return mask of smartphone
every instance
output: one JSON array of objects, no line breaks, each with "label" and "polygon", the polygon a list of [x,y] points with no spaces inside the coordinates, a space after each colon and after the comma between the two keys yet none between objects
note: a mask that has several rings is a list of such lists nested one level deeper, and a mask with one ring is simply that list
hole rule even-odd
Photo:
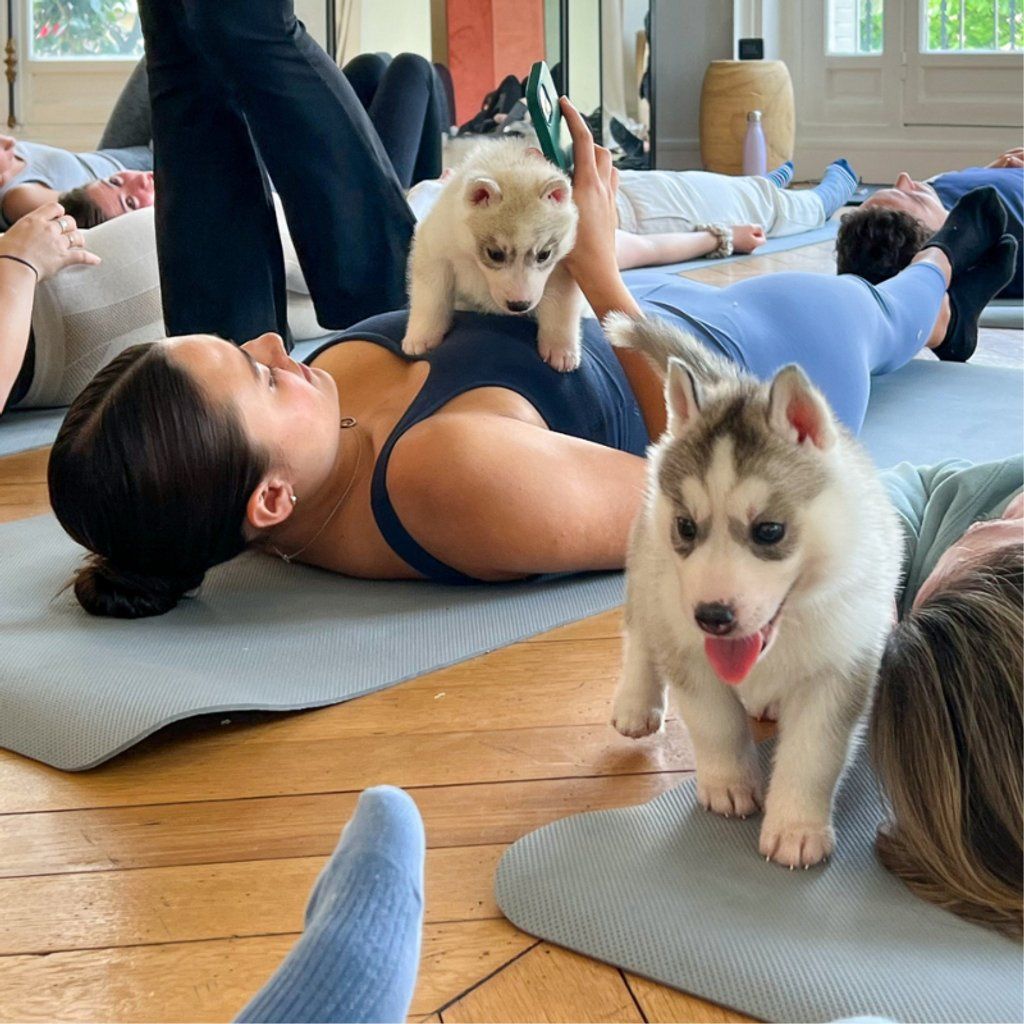
[{"label": "smartphone", "polygon": [[540,147],[546,158],[566,173],[570,173],[573,165],[571,137],[561,113],[558,94],[548,66],[543,60],[532,65],[526,89],[526,99],[533,126],[539,139]]}]

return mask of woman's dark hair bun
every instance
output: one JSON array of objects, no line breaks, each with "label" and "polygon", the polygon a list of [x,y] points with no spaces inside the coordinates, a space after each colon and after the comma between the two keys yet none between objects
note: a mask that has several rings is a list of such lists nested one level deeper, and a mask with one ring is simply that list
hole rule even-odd
[{"label": "woman's dark hair bun", "polygon": [[92,615],[131,619],[164,614],[176,606],[184,595],[201,586],[203,574],[191,577],[153,577],[119,569],[101,556],[92,555],[77,572],[73,584],[75,595],[84,609]]}]

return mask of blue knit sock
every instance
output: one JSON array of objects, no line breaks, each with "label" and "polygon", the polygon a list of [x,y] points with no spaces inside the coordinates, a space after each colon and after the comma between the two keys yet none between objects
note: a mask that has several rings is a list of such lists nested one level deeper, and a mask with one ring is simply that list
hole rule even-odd
[{"label": "blue knit sock", "polygon": [[784,189],[790,184],[793,179],[795,169],[792,161],[787,161],[765,175],[773,184],[780,189]]},{"label": "blue knit sock", "polygon": [[277,971],[238,1016],[237,1021],[254,1022],[405,1021],[418,968],[423,909],[422,891],[425,844],[422,822],[413,800],[401,790],[384,786],[364,791],[334,853],[317,880],[307,906],[305,930]]},{"label": "blue knit sock", "polygon": [[821,183],[812,190],[821,200],[825,209],[825,217],[831,217],[833,213],[848,202],[856,189],[859,179],[856,173],[845,159],[839,158],[827,167]]}]

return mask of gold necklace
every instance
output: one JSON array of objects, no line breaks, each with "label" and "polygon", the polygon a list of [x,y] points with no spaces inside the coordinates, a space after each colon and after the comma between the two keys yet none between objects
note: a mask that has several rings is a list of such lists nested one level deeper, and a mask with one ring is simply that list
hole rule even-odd
[{"label": "gold necklace", "polygon": [[[356,481],[361,463],[363,447],[360,443],[357,452],[356,464],[351,478],[343,493],[321,526],[309,541],[296,551],[290,554],[286,554],[273,545],[272,550],[284,561],[289,564],[315,542],[324,531],[339,510],[351,491]],[[344,417],[340,422],[340,428],[345,429],[358,427],[357,421],[352,417]],[[293,504],[296,500],[293,494],[292,498]]]}]

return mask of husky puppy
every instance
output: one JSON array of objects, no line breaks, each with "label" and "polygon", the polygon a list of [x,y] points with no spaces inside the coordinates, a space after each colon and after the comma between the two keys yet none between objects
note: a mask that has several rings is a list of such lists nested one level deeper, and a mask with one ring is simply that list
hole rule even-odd
[{"label": "husky puppy", "polygon": [[[613,725],[623,736],[644,737],[661,729],[669,684],[695,748],[697,795],[704,807],[722,815],[745,817],[764,807],[760,854],[792,868],[815,865],[833,851],[832,796],[845,764],[854,726],[866,707],[892,618],[893,598],[901,567],[902,543],[896,516],[866,454],[834,417],[825,400],[796,365],[781,369],[769,384],[758,382],[666,323],[613,316],[605,325],[614,344],[644,352],[666,371],[668,431],[649,453],[648,495],[632,534],[628,565],[624,667],[614,700]],[[747,710],[758,712],[775,705],[779,720],[779,739],[766,800],[747,720]]]},{"label": "husky puppy", "polygon": [[481,141],[455,170],[434,205],[416,230],[409,266],[410,316],[402,345],[404,353],[417,357],[437,347],[451,327],[453,309],[473,309],[484,312],[535,316],[538,324],[538,350],[544,361],[560,372],[572,371],[579,365],[582,295],[566,268],[559,263],[575,243],[577,212],[572,200],[570,180],[521,138]]}]

